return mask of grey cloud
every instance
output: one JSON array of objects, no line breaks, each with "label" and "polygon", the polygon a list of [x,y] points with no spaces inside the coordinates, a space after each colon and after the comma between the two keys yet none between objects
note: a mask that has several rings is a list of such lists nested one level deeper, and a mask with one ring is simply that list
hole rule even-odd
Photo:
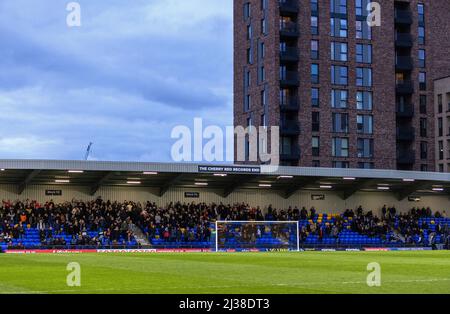
[{"label": "grey cloud", "polygon": [[[170,30],[161,34],[164,22],[152,8],[162,9],[166,4],[173,7],[178,0],[124,2],[120,1],[81,1],[83,25],[80,29],[68,29],[65,25],[64,1],[44,0],[35,3],[21,0],[3,0],[0,6],[0,69],[0,108],[5,114],[0,119],[0,158],[80,158],[85,145],[93,139],[95,158],[113,160],[170,160],[170,129],[177,124],[191,124],[194,117],[205,117],[209,123],[223,125],[231,123],[232,80],[231,14],[232,4],[224,5],[222,0],[193,0],[201,13],[185,23],[182,10],[169,17]],[[29,150],[19,149],[14,143],[30,146]],[[181,22],[177,27],[177,13]],[[129,19],[137,14],[135,21]]]}]

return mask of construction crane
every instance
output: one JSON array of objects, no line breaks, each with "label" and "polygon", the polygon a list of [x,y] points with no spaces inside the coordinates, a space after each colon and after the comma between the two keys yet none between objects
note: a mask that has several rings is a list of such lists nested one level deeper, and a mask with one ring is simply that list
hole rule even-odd
[{"label": "construction crane", "polygon": [[91,150],[91,148],[93,144],[94,143],[90,142],[87,148],[85,155],[84,160],[88,160]]}]

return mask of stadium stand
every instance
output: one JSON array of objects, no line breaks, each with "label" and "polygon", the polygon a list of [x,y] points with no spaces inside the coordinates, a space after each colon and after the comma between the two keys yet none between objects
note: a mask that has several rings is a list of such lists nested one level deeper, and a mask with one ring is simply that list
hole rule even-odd
[{"label": "stadium stand", "polygon": [[137,244],[129,229],[129,224],[132,220],[134,212],[131,203],[123,204],[114,203],[99,200],[90,202],[76,202],[57,204],[51,201],[41,205],[37,201],[17,202],[3,201],[0,210],[0,246],[12,248],[64,247],[107,246],[136,246]]},{"label": "stadium stand", "polygon": [[[360,207],[355,210],[349,209],[340,214],[317,213],[314,207],[310,209],[294,207],[278,210],[270,205],[264,209],[243,204],[226,205],[222,204],[188,203],[171,203],[163,208],[151,202],[143,204],[131,201],[117,202],[104,201],[100,198],[89,202],[75,201],[56,204],[52,201],[41,204],[36,201],[15,202],[3,201],[0,210],[0,248],[21,249],[44,248],[71,248],[90,247],[137,248],[138,244],[129,226],[136,225],[142,230],[152,247],[171,248],[191,247],[200,248],[208,248],[214,245],[215,220],[228,221],[299,221],[299,238],[302,247],[331,247],[342,246],[347,247],[376,246],[421,246],[448,245],[450,238],[450,221],[445,212],[432,212],[430,208],[412,209],[407,213],[397,213],[395,208],[382,207],[380,217]],[[255,238],[251,245],[261,247],[278,244],[277,239],[273,228],[254,228]],[[240,227],[234,226],[227,231],[227,247],[243,247],[250,242],[240,242],[238,237],[229,235],[241,232]],[[287,238],[295,236],[291,231]]]}]

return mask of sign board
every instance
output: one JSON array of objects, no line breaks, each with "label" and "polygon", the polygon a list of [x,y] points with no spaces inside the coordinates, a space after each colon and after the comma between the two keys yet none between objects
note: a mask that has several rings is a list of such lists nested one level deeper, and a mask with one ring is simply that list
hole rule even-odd
[{"label": "sign board", "polygon": [[45,195],[48,196],[62,196],[62,190],[45,190]]},{"label": "sign board", "polygon": [[323,194],[312,194],[311,196],[311,200],[325,200],[325,195]]},{"label": "sign board", "polygon": [[203,173],[229,173],[246,174],[244,173],[253,174],[260,174],[262,169],[258,166],[198,166],[198,172]]},{"label": "sign board", "polygon": [[409,202],[420,202],[421,200],[421,198],[416,196],[409,196],[408,199]]},{"label": "sign board", "polygon": [[184,195],[185,198],[198,198],[200,197],[200,193],[198,192],[185,192]]}]

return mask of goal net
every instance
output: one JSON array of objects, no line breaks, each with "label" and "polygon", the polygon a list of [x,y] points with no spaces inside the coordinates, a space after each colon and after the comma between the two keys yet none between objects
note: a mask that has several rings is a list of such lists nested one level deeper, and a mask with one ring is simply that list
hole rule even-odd
[{"label": "goal net", "polygon": [[239,250],[253,249],[264,250],[288,250],[299,251],[299,246],[298,221],[216,221],[215,246],[216,251]]}]

